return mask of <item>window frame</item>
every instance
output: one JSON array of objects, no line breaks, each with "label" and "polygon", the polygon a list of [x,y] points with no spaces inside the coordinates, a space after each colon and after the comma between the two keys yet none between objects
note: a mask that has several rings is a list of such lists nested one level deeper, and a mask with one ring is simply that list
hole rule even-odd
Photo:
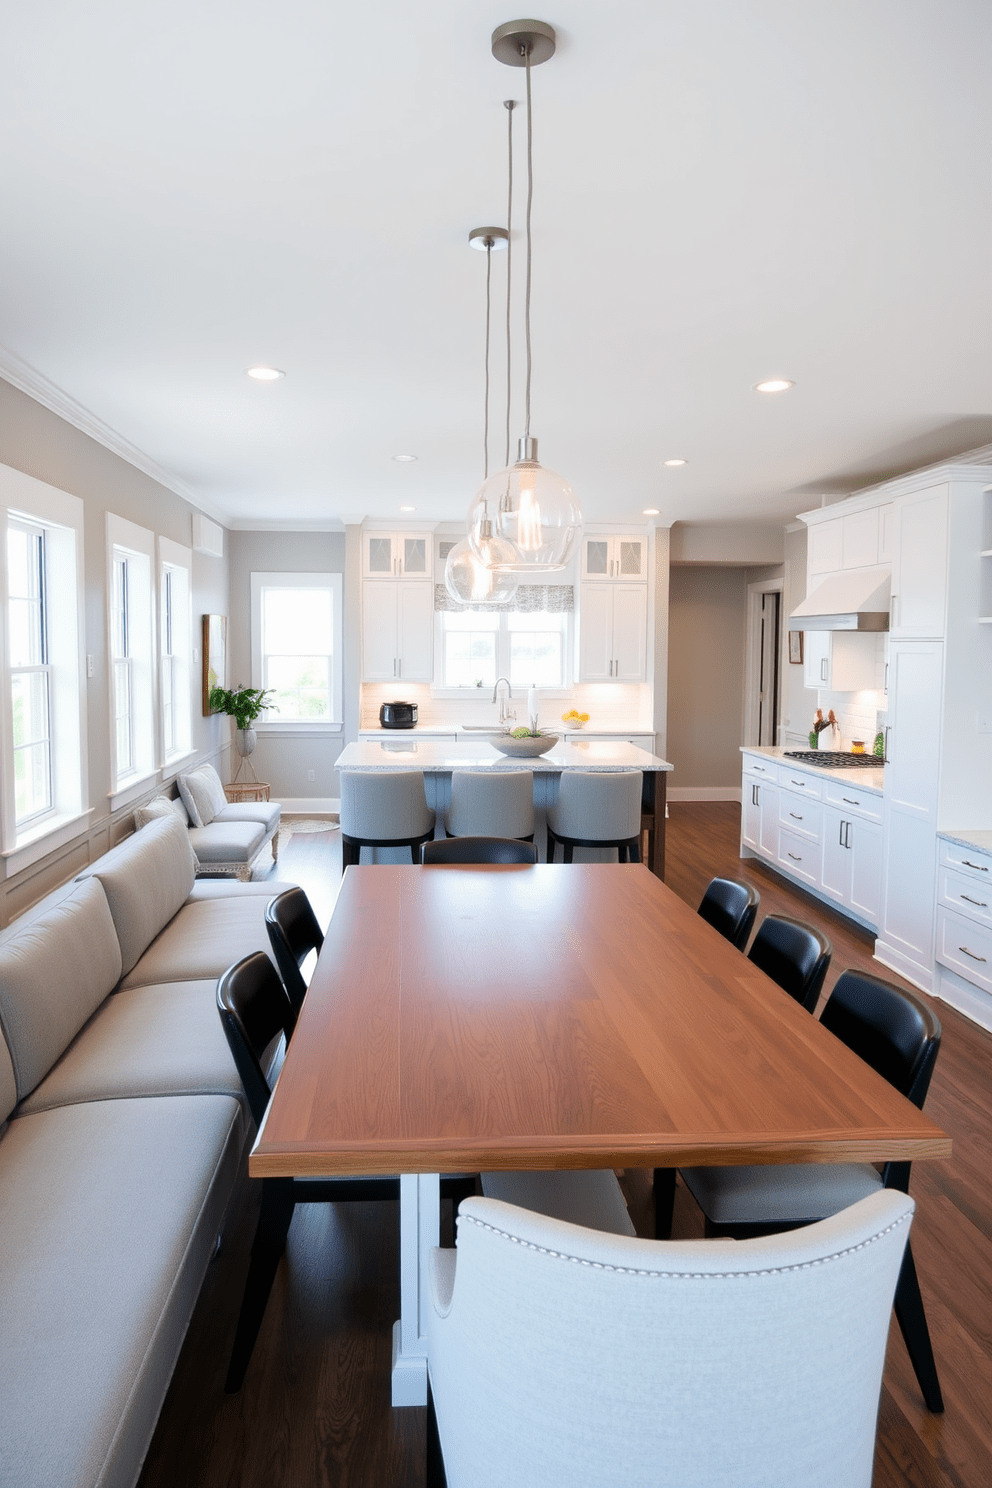
[{"label": "window frame", "polygon": [[[158,756],[157,648],[154,641],[156,625],[155,562],[155,533],[110,512],[106,514],[107,552],[107,630],[110,787],[108,794],[111,812],[127,804],[161,778]],[[125,644],[130,690],[131,764],[121,771],[117,755],[116,672],[122,657],[117,655],[114,618],[117,564],[124,561],[126,580]]]},{"label": "window frame", "polygon": [[[164,773],[171,772],[194,755],[192,736],[194,710],[193,623],[192,605],[193,595],[192,549],[159,535],[158,548],[159,619],[158,634],[158,694],[159,716],[158,743],[160,764]],[[169,748],[166,691],[166,675],[171,676],[173,718],[177,726],[174,746]],[[168,649],[171,638],[173,650]]]},{"label": "window frame", "polygon": [[[88,798],[85,667],[83,651],[85,631],[83,565],[84,502],[78,498],[12,468],[0,465],[0,740],[0,784],[0,852],[9,878],[82,833],[91,814]],[[8,528],[10,523],[43,530],[44,540],[45,588],[43,621],[49,682],[48,724],[51,747],[51,808],[17,822],[14,769],[12,675],[9,646]],[[50,594],[60,597],[56,607],[47,603]]]},{"label": "window frame", "polygon": [[[487,684],[480,688],[472,686],[457,687],[444,683],[444,646],[445,636],[444,615],[451,613],[463,613],[473,607],[465,606],[465,611],[435,610],[434,623],[434,674],[430,690],[432,698],[456,700],[477,697],[488,692]],[[564,682],[559,687],[538,686],[542,697],[568,699],[574,695],[576,677],[575,654],[575,611],[558,611],[565,617],[562,635]],[[485,612],[498,615],[496,666],[496,677],[510,678],[510,639],[509,616],[514,612],[512,604],[503,609]],[[526,692],[526,684],[519,683],[518,693]]]},{"label": "window frame", "polygon": [[343,659],[343,575],[338,572],[267,572],[253,571],[250,575],[251,615],[251,686],[257,688],[264,687],[264,660],[262,652],[262,596],[266,589],[325,589],[330,592],[332,607],[332,628],[334,645],[331,654],[331,682],[330,691],[332,715],[330,719],[281,719],[278,714],[262,714],[252,726],[258,732],[325,735],[344,732]]}]

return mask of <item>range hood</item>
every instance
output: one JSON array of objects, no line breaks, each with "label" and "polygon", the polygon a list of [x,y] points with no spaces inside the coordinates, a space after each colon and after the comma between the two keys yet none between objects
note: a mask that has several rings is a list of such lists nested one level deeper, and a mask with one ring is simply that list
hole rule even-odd
[{"label": "range hood", "polygon": [[823,579],[791,614],[790,623],[804,631],[851,631],[880,632],[889,630],[891,575],[889,567],[874,567],[835,574]]}]

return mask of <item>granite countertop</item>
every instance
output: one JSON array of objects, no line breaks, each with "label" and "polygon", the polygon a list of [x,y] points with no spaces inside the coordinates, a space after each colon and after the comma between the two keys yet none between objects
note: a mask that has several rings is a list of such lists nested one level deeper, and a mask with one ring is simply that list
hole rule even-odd
[{"label": "granite countertop", "polygon": [[415,730],[387,731],[392,737],[380,740],[362,740],[348,744],[335,762],[335,768],[342,770],[377,770],[418,769],[441,772],[457,769],[521,769],[541,773],[559,773],[564,769],[581,769],[606,772],[633,769],[668,772],[674,768],[669,762],[624,741],[575,739],[557,744],[544,755],[526,758],[506,756],[482,739],[452,743],[427,737],[415,738]]},{"label": "granite countertop", "polygon": [[849,785],[857,785],[858,790],[881,796],[884,792],[884,765],[874,766],[862,766],[851,768],[824,765],[808,761],[787,758],[784,748],[767,746],[741,746],[741,753],[761,756],[778,763],[793,767],[798,771],[813,773],[833,781],[839,781]]},{"label": "granite countertop", "polygon": [[937,833],[938,839],[946,841],[965,848],[970,848],[986,853],[992,854],[992,830],[985,829],[972,831],[962,830],[942,830]]}]

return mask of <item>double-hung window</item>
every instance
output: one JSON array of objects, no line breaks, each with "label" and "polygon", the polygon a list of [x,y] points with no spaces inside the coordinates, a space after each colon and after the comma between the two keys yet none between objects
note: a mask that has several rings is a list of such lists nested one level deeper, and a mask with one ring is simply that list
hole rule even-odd
[{"label": "double-hung window", "polygon": [[442,584],[435,587],[436,634],[434,690],[492,689],[498,677],[507,677],[514,688],[534,685],[547,690],[567,690],[572,684],[571,652],[574,591],[571,585],[521,585],[515,599],[508,605],[462,606],[450,600]]},{"label": "double-hung window", "polygon": [[163,537],[158,538],[160,578],[159,609],[159,660],[161,759],[164,765],[171,766],[191,752],[191,677],[191,550]]},{"label": "double-hung window", "polygon": [[0,569],[0,616],[4,638],[0,663],[0,790],[0,849],[7,860],[7,873],[16,873],[80,831],[85,808],[84,751],[85,695],[81,665],[82,597],[78,579],[82,560],[83,502],[9,467],[0,466],[0,538],[4,547]]},{"label": "double-hung window", "polygon": [[156,660],[153,644],[153,619],[154,601],[152,585],[155,539],[152,532],[108,512],[109,657],[112,761],[111,808],[115,809],[146,786],[156,771],[155,722],[155,682]]},{"label": "double-hung window", "polygon": [[340,573],[251,573],[252,624],[252,686],[273,690],[269,710],[262,717],[262,726],[285,730],[313,727],[322,730],[340,730],[343,716],[342,651],[343,586]]}]

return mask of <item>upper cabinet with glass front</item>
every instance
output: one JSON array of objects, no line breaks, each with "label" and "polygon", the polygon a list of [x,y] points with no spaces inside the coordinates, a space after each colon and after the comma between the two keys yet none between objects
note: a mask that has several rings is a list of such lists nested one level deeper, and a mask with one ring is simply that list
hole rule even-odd
[{"label": "upper cabinet with glass front", "polygon": [[388,533],[365,530],[363,534],[363,575],[368,578],[431,578],[432,538],[431,533]]},{"label": "upper cabinet with glass front", "polygon": [[647,537],[642,534],[587,534],[582,541],[582,581],[622,581],[645,582],[647,578]]}]

